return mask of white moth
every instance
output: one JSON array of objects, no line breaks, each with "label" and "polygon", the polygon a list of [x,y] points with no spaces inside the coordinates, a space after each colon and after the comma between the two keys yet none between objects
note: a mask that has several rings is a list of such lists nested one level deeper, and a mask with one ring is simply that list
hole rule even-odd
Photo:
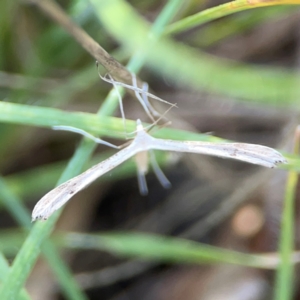
[{"label": "white moth", "polygon": [[108,172],[128,159],[139,153],[151,150],[157,150],[172,151],[196,153],[235,159],[271,168],[276,167],[277,164],[286,163],[285,158],[280,153],[273,149],[268,147],[259,145],[242,143],[215,143],[195,141],[178,141],[154,138],[145,131],[140,120],[137,120],[137,128],[136,135],[131,144],[105,160],[89,169],[83,173],[71,179],[52,190],[41,199],[36,205],[32,213],[32,221],[39,219],[45,220],[66,203],[70,198],[93,182],[99,177]]}]

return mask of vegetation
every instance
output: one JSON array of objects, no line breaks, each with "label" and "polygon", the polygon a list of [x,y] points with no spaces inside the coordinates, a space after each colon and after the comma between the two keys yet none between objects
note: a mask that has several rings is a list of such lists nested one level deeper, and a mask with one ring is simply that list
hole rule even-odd
[{"label": "vegetation", "polygon": [[[300,75],[298,70],[300,38],[291,29],[299,14],[299,1],[238,0],[212,7],[210,2],[170,0],[163,3],[159,1],[78,0],[56,3],[51,0],[4,1],[0,5],[0,62],[1,66],[0,81],[1,100],[0,104],[1,156],[0,200],[1,208],[0,249],[0,299],[33,299],[33,293],[42,293],[39,297],[53,299],[61,294],[67,299],[109,299],[123,292],[117,282],[122,282],[132,300],[136,298],[129,292],[138,287],[138,299],[172,297],[172,289],[167,283],[166,269],[184,279],[186,268],[201,270],[201,280],[214,270],[220,275],[230,265],[238,266],[244,273],[220,277],[230,288],[228,300],[241,288],[234,285],[237,279],[246,280],[256,270],[260,286],[267,281],[272,289],[254,287],[257,298],[292,299],[299,292],[294,285],[297,278],[293,268],[299,261],[295,231],[297,195],[296,191],[300,161],[298,154],[299,137],[297,131],[293,154],[288,154],[298,113]],[[167,116],[174,125],[154,131],[153,136],[168,139],[218,142],[231,139],[264,144],[286,150],[287,164],[271,171],[238,163],[192,157],[187,163],[167,153],[157,153],[160,165],[165,167],[173,185],[172,191],[163,191],[151,183],[147,202],[138,195],[138,187],[130,178],[135,176],[135,164],[131,160],[101,178],[67,206],[62,215],[60,211],[44,222],[31,223],[30,211],[39,198],[53,187],[77,175],[88,167],[112,155],[115,151],[105,149],[91,158],[97,144],[85,137],[79,142],[75,134],[51,131],[53,125],[73,126],[105,139],[126,139],[122,119],[113,116],[120,110],[117,92],[100,79],[95,64],[96,60],[102,67],[98,70],[104,75],[107,71],[119,82],[132,84],[131,72],[139,75],[138,83],[148,82],[152,93],[178,105]],[[150,122],[133,95],[122,90],[127,132],[134,132],[136,119]],[[142,290],[146,281],[152,287],[159,283],[166,284],[165,291]],[[247,230],[259,222],[262,215],[262,224],[252,235],[238,230],[245,224]],[[208,285],[196,291],[201,299],[209,299]],[[254,218],[237,224],[243,209]],[[162,115],[168,106],[153,100],[154,105]],[[267,29],[250,42],[247,37],[261,29]],[[39,268],[45,265],[53,272],[55,280]],[[278,34],[269,39],[270,26]],[[270,277],[266,270],[273,269],[275,279]],[[196,133],[196,127],[203,132],[216,131],[211,134]],[[154,285],[152,274],[160,274]],[[51,287],[47,291],[42,288],[45,282]],[[212,275],[210,285],[218,282]],[[243,48],[248,54],[234,50]],[[281,226],[276,226],[282,214]],[[272,180],[280,182],[272,186]]]}]

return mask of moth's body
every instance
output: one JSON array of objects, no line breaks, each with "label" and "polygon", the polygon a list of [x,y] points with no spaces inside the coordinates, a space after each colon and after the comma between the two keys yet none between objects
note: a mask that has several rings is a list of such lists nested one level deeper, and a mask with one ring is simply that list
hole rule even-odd
[{"label": "moth's body", "polygon": [[[83,173],[62,184],[45,195],[36,205],[32,214],[32,220],[42,219],[46,219],[55,211],[63,205],[75,194],[89,185],[99,177],[108,172],[130,158],[139,153],[144,153],[150,150],[158,150],[197,153],[235,159],[272,168],[281,163],[287,162],[282,155],[274,149],[264,146],[251,144],[237,143],[214,143],[194,141],[179,141],[159,139],[150,136],[144,129],[140,120],[137,120],[137,128],[136,135],[131,144],[107,159],[94,166]],[[145,169],[140,175],[144,176]]]}]

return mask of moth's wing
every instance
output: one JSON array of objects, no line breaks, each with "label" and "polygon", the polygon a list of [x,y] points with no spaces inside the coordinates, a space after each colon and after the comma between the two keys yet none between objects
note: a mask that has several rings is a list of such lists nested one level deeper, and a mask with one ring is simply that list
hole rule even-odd
[{"label": "moth's wing", "polygon": [[61,207],[75,194],[80,190],[76,189],[77,181],[76,177],[60,185],[52,190],[39,200],[35,206],[32,213],[32,221],[39,219],[47,220],[49,216],[53,214],[53,212],[57,210]]},{"label": "moth's wing", "polygon": [[129,158],[136,154],[139,150],[134,142],[132,144],[125,148],[121,150],[109,158],[98,164],[89,169],[83,173],[71,179],[55,188],[41,198],[34,208],[32,214],[32,221],[39,219],[43,219],[45,220],[52,214],[61,207],[77,193],[86,187],[94,181],[99,177],[117,166]]},{"label": "moth's wing", "polygon": [[154,149],[166,150],[171,151],[186,152],[204,154],[208,155],[234,159],[271,168],[275,167],[279,164],[287,162],[285,158],[277,151],[269,147],[254,144],[238,143],[214,143],[191,141],[179,141],[156,139],[155,145]]}]

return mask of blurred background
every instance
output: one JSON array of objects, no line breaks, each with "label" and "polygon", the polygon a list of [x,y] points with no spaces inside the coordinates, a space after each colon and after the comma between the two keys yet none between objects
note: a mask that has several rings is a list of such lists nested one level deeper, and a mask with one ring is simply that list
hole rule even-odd
[{"label": "blurred background", "polygon": [[[151,233],[180,237],[224,248],[250,253],[273,252],[277,250],[286,174],[283,170],[269,170],[239,162],[198,155],[164,153],[161,158],[164,172],[172,184],[172,189],[164,190],[150,170],[147,176],[149,193],[146,197],[139,194],[135,166],[133,160],[109,173],[76,196],[65,208],[56,227],[56,231],[100,232],[116,230]],[[93,58],[62,29],[35,7],[18,1],[1,1],[0,6],[0,101],[37,106],[58,108],[63,110],[95,113],[112,86],[100,80]],[[198,266],[123,259],[107,252],[86,250],[63,250],[61,254],[72,270],[74,277],[90,299],[108,299],[119,300],[132,299],[217,300],[221,299],[254,300],[271,299],[274,285],[274,272],[228,265]],[[145,66],[139,74],[156,95],[178,105],[170,114],[173,127],[210,134],[235,141],[261,144],[290,151],[298,110],[274,94],[273,100],[263,104],[203,90],[196,90],[176,83]],[[298,70],[300,62],[300,11],[298,6],[275,6],[239,12],[177,34],[172,37],[182,43],[215,56],[262,67],[275,66],[293,72]],[[39,198],[54,186],[67,162],[72,156],[80,141],[79,135],[34,127],[1,123],[0,170],[11,190],[22,199],[30,211]],[[109,53],[125,66],[129,57],[123,49],[101,25],[85,1],[57,1],[72,19],[83,28]],[[63,299],[59,284],[44,259],[40,259],[28,279],[26,288],[33,299]],[[141,16],[152,24],[167,1],[133,1],[128,1]],[[176,20],[227,2],[214,0],[186,1],[176,16]],[[135,99],[128,93],[123,99],[127,119],[148,119]],[[0,223],[2,236],[17,234],[19,226],[1,204]],[[95,155],[109,154],[115,152],[99,145]],[[162,113],[167,108],[153,101],[154,106]],[[6,255],[11,261],[18,247]],[[295,300],[300,298],[296,283]],[[117,144],[124,141],[108,140]],[[300,273],[295,273],[295,283]],[[2,238],[0,243],[5,244],[6,240]],[[300,221],[297,214],[296,225]],[[120,116],[118,109],[115,116]]]}]

